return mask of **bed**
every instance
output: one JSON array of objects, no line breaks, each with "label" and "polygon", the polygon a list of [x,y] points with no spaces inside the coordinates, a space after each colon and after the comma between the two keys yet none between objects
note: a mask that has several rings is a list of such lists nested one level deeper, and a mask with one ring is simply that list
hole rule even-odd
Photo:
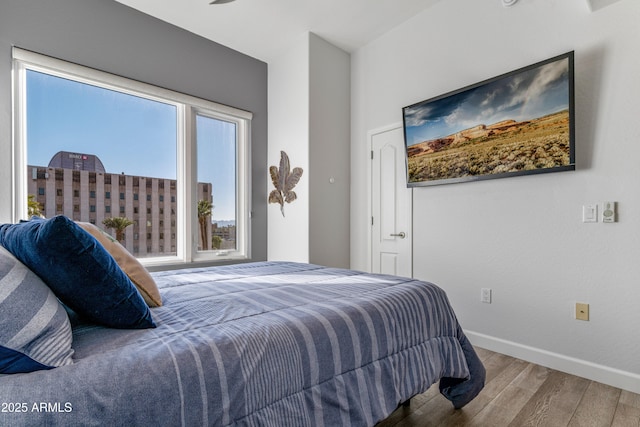
[{"label": "bed", "polygon": [[162,305],[149,309],[154,327],[127,329],[103,326],[76,318],[71,310],[73,361],[54,368],[0,375],[0,425],[108,425],[123,426],[148,425],[197,426],[255,425],[260,426],[373,426],[415,395],[439,381],[440,391],[458,409],[474,398],[484,386],[485,371],[460,326],[443,290],[432,284],[413,279],[290,262],[260,262],[227,266],[197,268],[151,273],[162,297]]}]

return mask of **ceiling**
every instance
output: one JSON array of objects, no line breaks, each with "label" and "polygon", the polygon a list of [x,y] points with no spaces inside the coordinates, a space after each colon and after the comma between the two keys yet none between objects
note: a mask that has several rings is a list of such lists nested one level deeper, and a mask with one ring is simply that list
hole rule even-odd
[{"label": "ceiling", "polygon": [[308,32],[312,32],[345,51],[351,52],[373,40],[418,13],[443,0],[237,0],[231,3],[209,5],[210,0],[115,0],[123,4],[258,59],[268,62],[289,44],[296,37]]}]

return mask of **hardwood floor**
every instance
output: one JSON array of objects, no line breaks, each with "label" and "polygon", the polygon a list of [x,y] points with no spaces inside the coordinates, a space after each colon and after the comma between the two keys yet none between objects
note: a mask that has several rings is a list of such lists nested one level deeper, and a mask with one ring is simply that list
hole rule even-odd
[{"label": "hardwood floor", "polygon": [[450,402],[440,395],[436,384],[426,392],[413,398],[409,407],[400,407],[376,427],[480,426],[485,427],[509,426],[516,427],[528,426],[613,427],[640,426],[640,395],[533,364],[511,357],[480,348],[475,348],[487,371],[486,385],[482,392],[471,402],[460,410],[454,410]]}]

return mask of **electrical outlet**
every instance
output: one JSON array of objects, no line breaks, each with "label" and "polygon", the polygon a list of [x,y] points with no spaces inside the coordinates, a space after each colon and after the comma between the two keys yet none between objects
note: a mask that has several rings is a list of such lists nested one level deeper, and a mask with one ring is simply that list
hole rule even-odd
[{"label": "electrical outlet", "polygon": [[489,288],[482,288],[481,291],[481,302],[486,303],[491,303],[491,289]]},{"label": "electrical outlet", "polygon": [[578,320],[589,321],[589,304],[585,303],[576,303],[575,318]]}]

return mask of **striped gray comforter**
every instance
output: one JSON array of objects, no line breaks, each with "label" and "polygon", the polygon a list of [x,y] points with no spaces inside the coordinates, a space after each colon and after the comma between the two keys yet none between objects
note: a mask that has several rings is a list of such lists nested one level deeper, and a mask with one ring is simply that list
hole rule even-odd
[{"label": "striped gray comforter", "polygon": [[74,326],[74,364],[47,371],[0,376],[0,404],[17,403],[24,411],[0,411],[0,425],[40,425],[187,426],[228,425],[279,426],[371,426],[391,413],[397,406],[442,378],[441,390],[458,408],[475,396],[483,385],[484,371],[462,331],[443,291],[432,284],[410,279],[295,263],[266,262],[231,266],[152,273],[163,293],[164,307],[151,309],[158,328],[143,330],[116,330],[85,324]]}]

